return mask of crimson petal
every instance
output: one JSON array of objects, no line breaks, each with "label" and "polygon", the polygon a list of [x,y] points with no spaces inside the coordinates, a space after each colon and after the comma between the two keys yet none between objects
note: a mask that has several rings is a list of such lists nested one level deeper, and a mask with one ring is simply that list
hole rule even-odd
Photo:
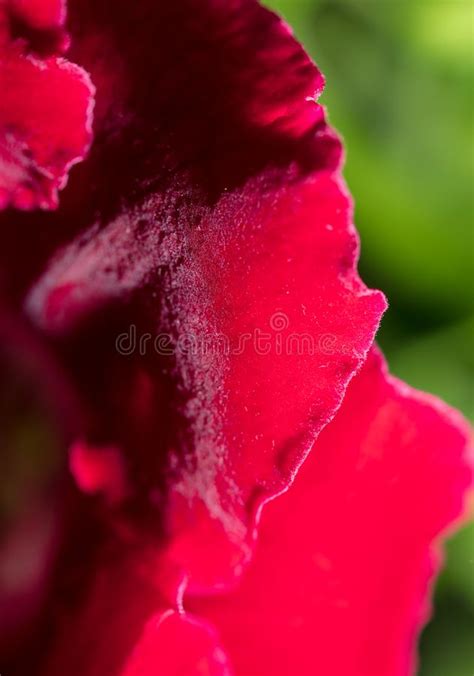
[{"label": "crimson petal", "polygon": [[57,1],[43,2],[26,2],[22,0],[9,0],[0,6],[0,95],[2,103],[0,111],[0,210],[10,204],[18,209],[51,208],[57,207],[57,191],[65,186],[69,169],[85,156],[91,140],[91,114],[93,89],[90,80],[84,70],[62,58],[50,55],[41,59],[31,51],[39,40],[56,36],[55,50],[61,50],[67,45],[63,28],[64,14],[62,3]]},{"label": "crimson petal", "polygon": [[321,434],[315,448],[288,493],[265,507],[256,555],[238,590],[222,599],[192,601],[191,608],[214,623],[238,674],[302,675],[318,673],[336,676],[404,676],[413,673],[416,640],[429,612],[428,597],[433,576],[440,566],[440,537],[462,512],[467,487],[472,484],[472,459],[467,455],[468,427],[454,411],[432,397],[413,390],[388,375],[381,357],[374,349],[361,373],[355,378],[334,421]]},{"label": "crimson petal", "polygon": [[[49,610],[56,636],[39,650],[49,652],[45,673],[112,674],[175,669],[175,643],[185,641],[196,666],[224,674],[229,667],[210,624],[190,618],[178,604],[187,583],[187,603],[217,626],[238,673],[312,673],[315,659],[307,649],[318,631],[318,659],[323,673],[405,674],[430,569],[429,544],[461,509],[461,495],[471,476],[459,453],[466,441],[450,414],[385,377],[376,354],[356,379],[339,415],[322,436],[294,488],[264,511],[263,540],[241,590],[220,601],[190,600],[236,580],[250,559],[262,505],[287,489],[317,436],[336,413],[350,380],[365,360],[386,302],[380,294],[368,291],[357,275],[358,242],[352,223],[352,205],[340,176],[341,147],[314,98],[322,89],[322,77],[279,19],[252,0],[181,0],[171,3],[119,1],[111,13],[107,0],[74,1],[71,8],[72,65],[57,57],[66,46],[62,3],[12,0],[3,4],[8,22],[2,49],[2,78],[18,81],[4,110],[1,176],[5,202],[21,208],[51,208],[73,162],[83,157],[88,145],[92,87],[86,70],[97,88],[94,143],[88,160],[77,168],[56,214],[6,214],[2,236],[2,268],[11,297],[50,342],[77,389],[84,421],[81,439],[71,449],[71,467],[88,510],[74,548],[60,561],[57,590]],[[387,523],[397,546],[392,567],[381,541]],[[383,603],[393,606],[393,614],[369,625],[370,614]],[[423,471],[423,495],[434,496],[430,510],[414,503]],[[380,575],[384,564],[401,591],[396,600]],[[377,649],[366,650],[368,630],[384,632]],[[22,102],[25,92],[40,94],[29,118]],[[16,253],[27,234],[31,244],[18,271]],[[143,341],[123,350],[131,331]],[[346,555],[359,547],[359,555],[348,567]],[[301,514],[318,514],[315,521],[301,520]],[[341,633],[348,650],[339,651]],[[440,442],[455,453],[449,458]]]},{"label": "crimson petal", "polygon": [[179,676],[183,674],[190,676],[198,676],[202,674],[209,676],[231,676],[231,670],[227,658],[218,643],[215,631],[204,623],[188,616],[172,611],[167,611],[151,619],[147,625],[123,671],[123,676],[155,676],[159,674],[165,676]]},{"label": "crimson petal", "polygon": [[[88,186],[84,205],[71,220],[59,212],[67,227],[81,222],[81,234],[56,254],[29,293],[26,307],[32,320],[57,343],[89,410],[88,440],[93,446],[118,447],[123,452],[134,490],[129,498],[129,512],[170,540],[169,559],[189,574],[196,589],[226,583],[238,576],[251,551],[255,525],[262,503],[286,488],[317,435],[338,408],[348,381],[364,360],[386,304],[381,294],[368,291],[355,272],[359,244],[352,223],[352,205],[339,175],[341,144],[325,122],[323,109],[313,100],[322,88],[322,76],[279,19],[252,0],[117,3],[112,14],[108,3],[100,0],[71,5],[72,58],[89,72],[96,87],[96,141],[76,187]],[[127,357],[114,349],[116,338],[133,330],[151,338],[145,355],[140,345]],[[170,355],[152,346],[155,335],[169,340]],[[203,556],[200,543],[205,541],[209,550]]]}]

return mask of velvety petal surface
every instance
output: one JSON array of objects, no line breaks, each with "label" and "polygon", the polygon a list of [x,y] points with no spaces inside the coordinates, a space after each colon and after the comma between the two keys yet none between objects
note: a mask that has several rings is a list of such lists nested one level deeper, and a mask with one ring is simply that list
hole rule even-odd
[{"label": "velvety petal surface", "polygon": [[472,459],[468,451],[468,427],[457,414],[433,397],[419,393],[388,375],[380,354],[374,350],[359,375],[354,378],[335,420],[324,430],[290,490],[264,508],[255,558],[236,591],[220,599],[192,600],[191,608],[214,623],[237,674],[271,675],[404,676],[414,673],[416,641],[429,612],[429,597],[434,574],[440,565],[440,537],[462,512],[468,486],[472,483]]},{"label": "velvety petal surface", "polygon": [[70,4],[71,58],[89,73],[96,88],[95,143],[86,162],[79,167],[64,204],[52,218],[50,229],[80,233],[56,252],[29,293],[24,307],[39,330],[50,336],[79,389],[88,421],[83,438],[94,447],[117,448],[130,481],[123,517],[168,539],[170,560],[190,576],[196,588],[225,584],[239,574],[251,551],[255,521],[263,501],[287,487],[317,435],[337,409],[349,379],[364,360],[386,303],[381,295],[367,290],[355,271],[359,243],[352,223],[352,205],[339,174],[341,147],[314,98],[322,88],[322,76],[279,19],[252,0],[162,3],[117,3],[111,13],[109,3],[98,0]]},{"label": "velvety petal surface", "polygon": [[[352,222],[352,204],[340,175],[342,147],[316,100],[324,79],[281,21],[253,0],[179,0],[172,2],[78,0],[69,5],[70,62],[59,56],[68,46],[63,3],[14,0],[1,3],[0,85],[5,91],[0,119],[0,199],[3,210],[0,227],[0,293],[47,344],[76,394],[77,431],[68,462],[76,483],[72,524],[56,565],[54,585],[34,647],[20,656],[26,674],[36,669],[47,676],[102,676],[195,673],[251,675],[308,673],[391,676],[407,674],[434,564],[431,543],[459,512],[470,473],[462,457],[466,436],[449,410],[387,377],[375,352],[354,383],[333,423],[349,382],[364,363],[386,303],[381,294],[367,290],[357,275],[358,241]],[[262,506],[291,487],[263,510],[262,540],[240,588],[212,601],[203,597],[236,583],[252,556]],[[75,167],[55,213],[23,213],[32,208],[53,209],[71,166],[85,155],[89,145],[93,86],[95,90],[94,139],[87,161]],[[295,475],[321,431],[320,437],[294,486]]]}]

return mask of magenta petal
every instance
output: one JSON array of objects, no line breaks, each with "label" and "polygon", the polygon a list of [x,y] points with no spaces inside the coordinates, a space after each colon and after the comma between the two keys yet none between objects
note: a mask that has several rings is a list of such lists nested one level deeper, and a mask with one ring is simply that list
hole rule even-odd
[{"label": "magenta petal", "polygon": [[[235,206],[234,197],[224,200],[218,218],[206,224],[206,233],[216,233],[209,242],[200,242],[188,269],[207,292],[206,314],[200,322],[194,311],[196,297],[183,294],[177,307],[189,307],[189,311],[179,317],[184,332],[227,337],[230,354],[178,356],[178,367],[186,374],[197,396],[203,387],[207,401],[201,397],[191,423],[197,467],[192,465],[173,486],[172,526],[176,534],[170,555],[193,562],[196,575],[206,585],[206,570],[213,574],[212,564],[221,565],[218,529],[226,531],[232,544],[244,540],[251,549],[254,523],[265,500],[285,490],[318,434],[338,408],[348,380],[362,362],[371,343],[385,302],[379,294],[366,291],[355,271],[356,241],[351,231],[351,205],[337,178],[323,172],[269,194],[252,185]],[[238,227],[228,237],[218,236],[229,223],[245,223],[245,238]],[[210,541],[213,530],[215,543],[212,557],[199,546],[200,541]],[[235,574],[239,574],[243,558],[229,551]],[[207,427],[202,425],[202,413],[207,412]],[[203,519],[206,509],[212,519]]]},{"label": "magenta petal", "polygon": [[148,623],[133,652],[122,672],[122,676],[205,676],[230,676],[231,672],[227,658],[219,644],[214,630],[203,622],[188,616],[170,610],[152,618]]},{"label": "magenta petal", "polygon": [[[229,675],[228,661],[218,642],[217,635],[211,625],[184,612],[181,601],[184,584],[166,564],[152,542],[139,541],[133,533],[121,533],[117,539],[109,532],[107,537],[102,537],[99,547],[94,547],[93,536],[84,543],[77,543],[75,553],[67,569],[63,570],[59,584],[61,592],[50,604],[50,614],[45,616],[46,630],[43,637],[41,666],[38,670],[38,661],[24,665],[21,673],[28,673],[28,667],[46,676],[137,676],[177,676],[183,674]],[[90,578],[81,578],[80,572],[86,564],[92,567]],[[160,589],[174,587],[174,593],[167,598],[162,595]]]},{"label": "magenta petal", "polygon": [[268,505],[263,513],[256,555],[238,590],[222,599],[192,601],[192,609],[216,624],[237,674],[282,675],[330,674],[334,676],[406,676],[413,673],[416,640],[429,612],[428,598],[434,574],[439,568],[440,537],[451,523],[461,515],[467,488],[472,483],[472,457],[467,456],[468,427],[458,415],[433,397],[417,392],[388,375],[380,355],[374,350],[360,374],[352,381],[340,411],[323,433],[288,493]]},{"label": "magenta petal", "polygon": [[120,452],[115,447],[95,448],[77,440],[70,448],[69,457],[70,470],[76,481],[78,486],[84,493],[93,495],[100,494],[112,505],[124,499],[127,490],[124,464]]},{"label": "magenta petal", "polygon": [[[387,377],[375,352],[353,384],[338,414],[348,383],[364,364],[385,305],[382,294],[368,290],[357,275],[358,241],[352,222],[352,205],[340,175],[342,148],[316,100],[324,79],[281,21],[253,0],[128,1],[75,0],[70,8],[71,64],[58,57],[66,47],[62,3],[10,0],[2,5],[0,85],[7,91],[0,119],[0,178],[2,206],[51,209],[73,163],[84,157],[90,140],[91,80],[97,89],[93,147],[73,177],[56,214],[3,214],[1,258],[6,295],[50,343],[76,390],[82,426],[70,451],[70,468],[77,485],[78,516],[60,559],[37,655],[22,655],[49,676],[127,676],[184,671],[224,674],[229,667],[212,627],[216,626],[238,674],[334,674],[348,676],[400,676],[408,671],[433,563],[430,543],[461,511],[463,491],[472,477],[464,459],[465,435],[452,412]],[[248,564],[242,587],[220,599],[200,599],[237,581]],[[209,624],[184,613],[181,602],[185,585],[187,601]],[[250,563],[262,511],[262,535],[255,562]],[[300,478],[295,475],[321,432]],[[289,487],[288,494],[262,507]]]},{"label": "magenta petal", "polygon": [[59,31],[63,30],[66,17],[66,13],[65,0],[4,0],[3,4],[9,20],[21,22],[23,30],[27,28],[31,31],[37,33]]},{"label": "magenta petal", "polygon": [[51,209],[57,207],[57,192],[65,186],[69,169],[86,155],[91,139],[91,119],[93,87],[85,71],[61,58],[53,56],[43,57],[33,55],[25,38],[13,35],[18,23],[29,41],[42,36],[59,35],[64,43],[63,29],[64,13],[61,2],[34,2],[22,0],[10,0],[0,6],[0,210],[10,205],[19,209],[29,210],[34,208]]},{"label": "magenta petal", "polygon": [[[72,58],[89,72],[96,87],[96,143],[81,169],[93,188],[79,216],[89,228],[58,251],[30,291],[26,306],[32,320],[59,343],[90,412],[91,445],[116,446],[124,455],[132,487],[128,508],[168,539],[170,560],[189,574],[195,589],[223,584],[238,576],[251,551],[256,519],[263,502],[286,488],[319,432],[337,410],[349,379],[364,361],[386,304],[381,294],[368,291],[357,275],[358,240],[352,222],[352,205],[338,172],[342,148],[313,97],[322,89],[322,76],[278,18],[251,0],[116,3],[111,14],[108,3],[96,0],[71,6]],[[136,344],[132,354],[118,354],[116,338],[133,330],[148,337],[148,349]],[[153,342],[156,335],[169,339],[165,353]],[[201,556],[200,542],[206,542],[212,555]]]}]

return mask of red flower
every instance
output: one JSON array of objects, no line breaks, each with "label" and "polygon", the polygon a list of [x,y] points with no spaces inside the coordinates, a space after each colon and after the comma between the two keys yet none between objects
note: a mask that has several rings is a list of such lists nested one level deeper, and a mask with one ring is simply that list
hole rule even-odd
[{"label": "red flower", "polygon": [[32,630],[32,651],[11,658],[18,669],[40,669],[47,675],[194,673],[280,674],[287,673],[408,674],[430,571],[431,542],[461,512],[463,495],[470,480],[463,423],[430,399],[406,391],[385,376],[375,352],[344,394],[350,380],[364,364],[385,305],[382,294],[366,290],[355,269],[358,252],[350,199],[340,177],[341,145],[314,99],[322,89],[321,75],[279,19],[252,0],[178,0],[174,3],[82,1],[70,5],[71,65],[57,55],[67,44],[62,6],[55,1],[4,2],[1,85],[9,88],[0,117],[0,177],[4,204],[23,209],[56,207],[56,191],[64,187],[66,173],[88,150],[92,97],[95,90],[94,141],[86,161],[74,168],[57,210],[43,213],[5,210],[0,223],[2,290],[9,311],[55,360],[74,412],[69,464],[79,489],[67,501],[69,519],[43,609],[42,633]]}]

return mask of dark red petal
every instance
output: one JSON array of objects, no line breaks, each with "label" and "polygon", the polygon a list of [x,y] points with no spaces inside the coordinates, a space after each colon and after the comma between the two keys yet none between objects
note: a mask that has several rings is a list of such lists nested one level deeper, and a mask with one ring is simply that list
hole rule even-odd
[{"label": "dark red petal", "polygon": [[[136,539],[132,533],[122,533],[118,539],[109,534],[101,539],[99,546],[94,548],[93,535],[83,543],[76,543],[75,553],[67,569],[62,571],[58,596],[50,601],[49,612],[43,619],[45,628],[40,653],[42,660],[39,670],[37,657],[32,663],[26,662],[18,673],[28,673],[28,668],[47,676],[123,676],[171,676],[181,674],[208,674],[214,676],[229,674],[226,657],[218,644],[216,633],[210,625],[184,612],[181,606],[183,583],[166,565],[153,545]],[[85,564],[80,558],[86,557],[93,568],[93,575],[88,581],[78,573]],[[173,597],[166,598],[159,592],[162,587],[170,588],[174,585]]]},{"label": "dark red petal", "polygon": [[[94,541],[98,534],[93,530],[70,550],[68,563],[60,572],[57,596],[52,598],[44,618],[44,631],[38,668],[38,656],[33,664],[24,666],[20,673],[27,673],[29,668],[47,676],[115,676],[122,673],[122,669],[131,656],[140,639],[147,621],[169,605],[156,588],[163,583],[165,572],[156,553],[141,542],[141,548],[136,547],[132,537],[124,538],[119,542],[108,534],[103,534],[99,546]],[[86,566],[91,566],[93,574],[89,579],[83,573]],[[83,516],[83,528],[87,526],[87,518]]]},{"label": "dark red petal", "polygon": [[[143,316],[142,309],[150,290],[139,291],[143,299],[128,308],[125,320],[105,326],[85,341],[80,331],[70,359],[80,381],[89,373],[91,396],[97,399],[98,433],[105,442],[122,446],[130,462],[137,464],[143,478],[137,480],[141,499],[150,506],[167,466],[175,459],[168,529],[175,537],[171,555],[193,571],[203,584],[210,584],[224,563],[217,551],[201,558],[198,544],[204,535],[215,538],[217,550],[228,537],[240,546],[263,500],[285,488],[316,436],[338,407],[347,381],[365,357],[384,305],[381,296],[365,292],[352,267],[357,243],[350,231],[350,205],[337,180],[325,172],[296,184],[267,192],[252,187],[245,195],[223,198],[216,211],[200,221],[201,231],[181,234],[186,251],[178,266],[166,267],[160,290],[165,300],[161,309],[152,303]],[[113,248],[107,235],[65,255],[66,266],[56,264],[30,298],[31,309],[44,308],[43,323],[67,322],[77,309],[100,310],[108,294],[120,297],[134,278],[109,283],[96,263],[98,247],[100,259],[114,265]],[[130,332],[133,327],[138,338],[149,333],[147,354],[140,356],[141,343],[135,343],[132,355],[118,354],[115,342],[120,332]],[[167,253],[139,243],[134,259],[144,264]],[[157,333],[168,339],[172,355],[160,353],[153,341]],[[171,395],[160,384],[163,369],[171,375]],[[179,348],[182,337],[196,341],[197,350]],[[256,343],[258,331],[269,336],[261,349]],[[240,564],[242,554],[232,551],[223,555]],[[110,230],[118,243],[123,237],[115,223]],[[239,230],[242,220],[247,224],[244,238]]]},{"label": "dark red petal", "polygon": [[[77,0],[71,9],[72,60],[88,71],[98,89],[94,144],[89,161],[80,167],[57,215],[9,214],[1,267],[15,301],[23,301],[26,285],[41,271],[23,307],[49,338],[77,386],[86,414],[84,441],[72,447],[71,466],[78,485],[87,495],[82,535],[62,562],[41,648],[47,655],[47,676],[116,676],[126,664],[130,673],[176,666],[175,644],[182,640],[185,654],[209,671],[227,667],[209,627],[177,614],[168,615],[160,635],[145,621],[178,602],[188,573],[190,595],[235,580],[250,556],[261,505],[288,487],[316,437],[336,412],[350,379],[364,361],[385,304],[380,294],[368,292],[354,271],[358,250],[350,202],[339,176],[341,146],[313,98],[322,88],[322,77],[282,23],[252,0],[119,1]],[[268,507],[263,545],[242,589],[228,601],[198,604],[204,616],[214,616],[239,673],[313,673],[317,655],[321,673],[399,674],[416,628],[416,614],[428,573],[427,544],[460,509],[460,491],[469,479],[457,456],[450,462],[440,447],[425,455],[425,441],[459,448],[464,439],[442,416],[380,375],[375,356],[350,395],[345,411],[323,435],[296,488]],[[24,92],[18,89],[10,102],[31,152],[31,167],[53,182],[28,179],[29,192],[18,192],[14,180],[24,160],[5,134],[3,175],[16,206],[50,206],[69,166],[86,149],[90,87],[82,72],[49,55],[65,47],[47,35],[62,31],[63,17],[51,1],[44,16],[33,7],[12,10],[5,60],[5,78],[17,68],[30,92],[41,92],[32,119],[22,112]],[[67,95],[51,111],[51,147],[43,144],[54,77]],[[387,424],[393,437],[403,435],[403,452],[391,439],[380,458],[372,455]],[[149,342],[122,349],[131,330]],[[429,509],[415,502],[420,493],[433,499]],[[270,334],[270,347],[257,342],[257,331]],[[169,342],[149,347],[157,333]],[[387,555],[387,532],[397,547]],[[31,248],[17,263],[25,240]],[[358,444],[347,445],[347,430]],[[308,646],[315,646],[310,668]],[[365,648],[375,635],[376,649]],[[419,490],[420,474],[428,482]]]},{"label": "dark red petal", "polygon": [[[91,139],[92,85],[85,71],[61,58],[33,56],[28,50],[25,34],[29,40],[42,36],[60,35],[64,43],[62,28],[65,14],[60,2],[27,2],[23,0],[12,0],[1,5],[0,12],[0,167],[0,209],[10,205],[25,210],[37,208],[50,209],[57,206],[57,192],[65,185],[69,169],[86,155]],[[19,38],[14,32],[21,29]]]},{"label": "dark red petal", "polygon": [[288,493],[270,504],[264,510],[255,558],[237,591],[221,599],[192,601],[191,608],[216,625],[237,674],[288,675],[330,674],[334,676],[406,676],[413,673],[416,640],[429,612],[428,597],[433,578],[440,565],[440,536],[462,512],[466,489],[473,479],[469,459],[466,454],[468,428],[458,415],[440,402],[388,376],[379,353],[373,352],[360,374],[354,380],[334,421],[326,428]]},{"label": "dark red petal", "polygon": [[[124,453],[132,487],[133,514],[147,514],[146,522],[171,540],[170,559],[189,573],[195,586],[212,586],[238,575],[251,550],[254,524],[263,501],[286,488],[317,435],[337,409],[348,381],[364,360],[386,303],[381,295],[367,291],[355,272],[359,244],[352,224],[352,205],[337,171],[342,148],[313,97],[322,87],[322,77],[279,19],[251,0],[224,2],[118,3],[111,14],[109,4],[100,0],[71,7],[72,57],[90,72],[97,89],[96,145],[83,169],[93,189],[81,216],[89,226],[92,207],[95,225],[58,253],[31,291],[26,305],[32,319],[58,342],[90,408],[90,439],[94,446],[116,446]],[[148,344],[136,344],[132,354],[120,354],[116,339],[134,330],[139,338],[149,333]],[[152,343],[157,334],[169,342],[166,347]],[[207,542],[208,552],[201,556],[200,542]]]}]

